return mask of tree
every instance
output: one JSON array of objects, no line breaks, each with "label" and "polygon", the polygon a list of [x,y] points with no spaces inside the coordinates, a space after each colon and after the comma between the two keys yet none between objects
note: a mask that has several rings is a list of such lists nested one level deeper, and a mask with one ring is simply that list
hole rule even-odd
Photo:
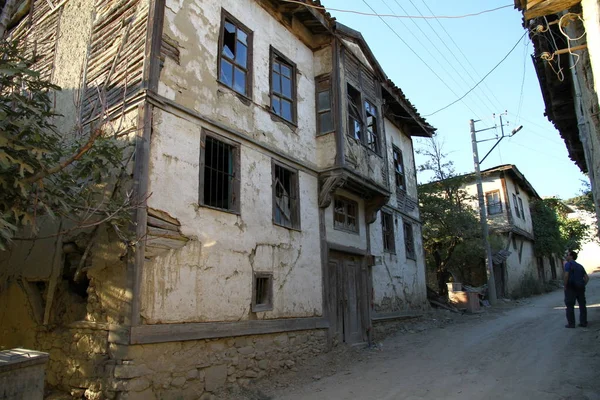
[{"label": "tree", "polygon": [[568,250],[580,250],[582,242],[588,238],[589,226],[575,219],[569,219],[565,213],[560,211],[560,201],[556,199],[551,198],[534,201],[530,206],[532,218],[532,223],[535,237],[534,250],[537,256],[548,256],[564,254]]},{"label": "tree", "polygon": [[15,237],[16,232],[28,227],[30,232],[29,238],[36,238],[41,216],[48,216],[69,221],[69,231],[92,227],[110,221],[117,229],[127,223],[132,204],[130,194],[124,193],[119,185],[127,160],[124,160],[124,145],[117,139],[128,132],[110,133],[101,123],[94,129],[85,130],[81,128],[74,132],[59,132],[54,124],[58,116],[53,110],[52,92],[61,89],[40,78],[39,74],[29,68],[33,61],[24,57],[19,49],[19,43],[0,41],[0,249],[4,249]]},{"label": "tree", "polygon": [[420,167],[420,171],[428,171],[433,173],[432,182],[419,186],[420,211],[423,222],[423,242],[427,257],[428,267],[436,272],[440,294],[446,294],[446,282],[451,271],[456,271],[466,276],[465,270],[482,267],[480,261],[484,256],[480,233],[478,218],[475,212],[468,204],[474,199],[460,188],[465,182],[465,177],[460,177],[455,174],[453,163],[446,160],[447,156],[442,149],[442,144],[433,138],[425,148],[419,149],[417,153],[427,156],[427,161]]},{"label": "tree", "polygon": [[582,187],[580,191],[580,195],[565,201],[567,204],[572,205],[580,209],[593,213],[595,213],[595,209],[591,186],[590,181],[581,180]]}]

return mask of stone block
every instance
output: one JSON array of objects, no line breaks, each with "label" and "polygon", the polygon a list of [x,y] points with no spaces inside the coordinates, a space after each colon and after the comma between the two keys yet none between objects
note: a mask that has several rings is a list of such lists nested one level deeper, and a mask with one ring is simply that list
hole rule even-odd
[{"label": "stone block", "polygon": [[198,370],[194,368],[194,369],[191,370],[187,372],[185,376],[187,380],[190,380],[197,379],[199,375]]},{"label": "stone block", "polygon": [[124,400],[156,400],[156,396],[154,394],[152,388],[148,388],[144,390],[139,392],[130,392],[125,394],[122,398]]},{"label": "stone block", "polygon": [[289,339],[287,335],[285,334],[281,334],[283,335],[279,335],[273,339],[274,344],[281,347],[287,346],[289,342]]},{"label": "stone block", "polygon": [[171,385],[177,387],[181,387],[185,384],[186,380],[186,378],[182,376],[180,377],[174,378],[171,383]]},{"label": "stone block", "polygon": [[139,377],[146,375],[152,374],[152,370],[145,365],[136,365],[125,364],[121,365],[115,365],[114,376],[116,378],[125,379],[129,379]]},{"label": "stone block", "polygon": [[214,366],[204,369],[205,377],[205,391],[213,392],[224,386],[227,376],[227,365],[217,365],[219,366]]},{"label": "stone block", "polygon": [[252,370],[247,370],[245,374],[245,375],[247,378],[251,378],[253,379],[258,377],[258,373],[256,371]]},{"label": "stone block", "polygon": [[150,382],[147,378],[143,377],[138,377],[140,378],[135,378],[130,380],[127,385],[128,390],[134,392],[140,392],[150,387]]},{"label": "stone block", "polygon": [[255,353],[255,349],[252,347],[248,346],[246,347],[238,348],[238,352],[243,355],[252,355]]},{"label": "stone block", "polygon": [[262,370],[266,370],[267,369],[269,364],[267,360],[260,360],[258,363],[258,367]]}]

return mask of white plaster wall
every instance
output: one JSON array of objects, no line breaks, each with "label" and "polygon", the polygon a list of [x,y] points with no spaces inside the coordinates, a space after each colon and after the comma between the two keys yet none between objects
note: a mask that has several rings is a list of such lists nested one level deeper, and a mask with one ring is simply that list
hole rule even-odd
[{"label": "white plaster wall", "polygon": [[[537,263],[533,249],[533,242],[532,242],[519,236],[517,238],[517,248],[515,250],[511,242],[510,248],[511,254],[506,260],[507,274],[507,293],[509,294],[518,289],[522,280],[526,275],[531,274],[536,279],[538,278],[537,267]],[[523,247],[521,260],[519,260],[518,252],[521,245],[523,241]]]},{"label": "white plaster wall", "polygon": [[367,241],[365,217],[365,209],[364,200],[357,196],[349,192],[342,190],[337,190],[335,194],[357,202],[359,215],[358,214],[359,233],[354,233],[334,228],[334,212],[333,214],[334,203],[333,199],[330,205],[325,211],[325,218],[326,236],[328,242],[354,248],[355,249],[366,250],[367,246]]},{"label": "white plaster wall", "polygon": [[314,75],[318,76],[331,73],[333,66],[333,53],[331,45],[324,48],[314,52],[313,69],[314,67]]},{"label": "white plaster wall", "polygon": [[425,264],[423,254],[422,236],[420,224],[413,223],[413,230],[416,260],[407,259],[405,250],[403,222],[401,213],[393,212],[395,233],[395,253],[384,252],[381,215],[380,211],[375,222],[370,226],[371,240],[371,253],[379,259],[372,268],[373,290],[373,300],[376,313],[394,312],[403,310],[424,308],[426,304],[426,287]]},{"label": "white plaster wall", "polygon": [[[179,220],[184,234],[194,239],[181,249],[175,250],[145,263],[142,290],[142,314],[148,323],[234,321],[256,318],[260,319],[317,316],[322,314],[322,288],[318,210],[317,199],[318,189],[316,176],[300,171],[299,176],[301,207],[301,232],[273,225],[272,218],[271,155],[249,143],[241,142],[241,212],[239,216],[198,206],[200,139],[202,125],[196,120],[181,117],[156,109],[153,121],[154,128],[151,147],[149,207],[163,210]],[[255,314],[250,312],[253,272],[273,272],[274,310]]]},{"label": "white plaster wall", "polygon": [[[391,194],[389,204],[394,207],[397,207],[397,202],[393,158],[393,146],[399,148],[402,154],[406,179],[407,195],[413,200],[418,201],[417,184],[416,171],[412,138],[405,134],[392,123],[388,119],[384,119],[384,124],[387,142],[387,148],[388,168],[389,172],[388,177]],[[419,210],[417,206],[410,214],[414,219],[419,219]]]},{"label": "white plaster wall", "polygon": [[[164,28],[164,34],[178,42],[180,51],[180,65],[167,57],[161,73],[159,88],[160,94],[186,107],[226,125],[259,141],[268,144],[309,164],[316,165],[315,133],[316,129],[313,52],[292,32],[285,27],[255,1],[247,0],[194,0],[190,1],[167,0]],[[241,100],[239,95],[217,81],[218,43],[222,7],[230,13],[253,32],[253,61],[252,76],[253,86],[250,102]],[[297,128],[292,127],[272,117],[270,112],[269,83],[270,75],[269,58],[270,44],[297,65]]]},{"label": "white plaster wall", "polygon": [[[510,198],[511,212],[513,217],[512,220],[514,225],[521,229],[533,234],[533,228],[530,210],[530,202],[532,201],[530,195],[521,187],[517,183],[507,176],[506,180],[506,184],[509,200]],[[523,206],[524,216],[518,217],[515,214],[512,194],[516,194],[518,198],[522,198]],[[517,187],[519,192],[518,194],[516,193]]]}]

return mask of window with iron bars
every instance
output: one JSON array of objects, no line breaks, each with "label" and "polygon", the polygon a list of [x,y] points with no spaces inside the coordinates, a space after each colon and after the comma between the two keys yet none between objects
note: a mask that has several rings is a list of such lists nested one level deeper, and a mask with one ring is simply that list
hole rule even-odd
[{"label": "window with iron bars", "polygon": [[252,312],[261,312],[273,310],[273,276],[271,273],[259,272],[255,272],[254,276],[252,298]]},{"label": "window with iron bars", "polygon": [[282,165],[274,161],[272,170],[273,202],[273,222],[278,225],[294,229],[300,229],[300,212],[298,172]]},{"label": "window with iron bars", "polygon": [[240,188],[239,181],[239,145],[226,139],[205,133],[201,153],[200,190],[199,195],[200,199],[199,203],[205,206],[232,212],[239,212],[239,192]]}]

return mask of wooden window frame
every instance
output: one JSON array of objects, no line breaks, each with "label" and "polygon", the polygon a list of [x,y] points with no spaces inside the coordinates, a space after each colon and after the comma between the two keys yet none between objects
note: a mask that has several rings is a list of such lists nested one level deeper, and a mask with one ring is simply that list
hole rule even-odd
[{"label": "wooden window frame", "polygon": [[[398,146],[392,145],[392,160],[394,175],[394,185],[398,194],[400,191],[405,192],[407,191],[406,182],[406,173],[404,164],[402,152]],[[396,153],[398,156],[400,165],[402,172],[401,174],[397,172],[396,165]],[[398,175],[402,176],[401,177],[402,183],[402,187],[397,185]]]},{"label": "wooden window frame", "polygon": [[[380,128],[379,127],[380,122],[379,115],[378,107],[373,102],[366,98],[363,98],[363,107],[365,116],[364,133],[365,146],[375,153],[380,155],[381,142],[381,138],[379,132]],[[373,129],[369,129],[369,116],[373,118]],[[370,136],[373,138],[371,142]]]},{"label": "wooden window frame", "polygon": [[[253,65],[253,31],[224,9],[221,9],[221,23],[219,35],[217,65],[217,81],[222,85],[234,91],[235,93],[248,99],[252,99]],[[247,64],[245,69],[246,75],[246,82],[245,89],[246,93],[242,93],[233,88],[233,83],[231,86],[221,80],[221,62],[223,55],[225,24],[226,20],[236,26],[236,29],[243,31],[247,36]],[[225,58],[228,62],[232,63],[234,71],[236,64],[240,69],[244,69],[226,56]],[[237,32],[236,34],[236,41],[237,39]]]},{"label": "wooden window frame", "polygon": [[[199,180],[199,205],[207,208],[239,215],[240,213],[240,193],[241,187],[240,180],[240,162],[241,144],[211,131],[203,129],[201,134],[200,153]],[[205,204],[204,193],[206,161],[206,139],[207,137],[220,142],[230,147],[232,152],[233,166],[233,174],[231,208],[221,208]]]},{"label": "wooden window frame", "polygon": [[513,199],[513,201],[514,205],[513,205],[515,213],[517,217],[521,218],[520,214],[519,209],[517,198],[517,195],[513,193],[512,195]]},{"label": "wooden window frame", "polygon": [[522,219],[525,220],[525,215],[524,211],[523,202],[521,197],[518,197],[519,206]]},{"label": "wooden window frame", "polygon": [[[382,122],[380,109],[372,99],[364,94],[363,91],[351,82],[346,82],[346,120],[347,124],[346,129],[346,134],[353,139],[361,144],[375,154],[382,157]],[[350,107],[350,99],[349,86],[358,93],[357,117],[359,117],[360,129],[360,136],[358,139],[355,134],[354,127],[350,127],[350,119],[356,120],[349,111]],[[374,149],[369,145],[368,140],[369,132],[367,122],[367,113],[366,106],[367,102],[375,111],[375,130],[372,134],[376,139],[376,148]]]},{"label": "wooden window frame", "polygon": [[[315,104],[316,116],[317,130],[316,135],[319,136],[335,132],[336,128],[335,110],[332,86],[331,75],[323,75],[315,79]],[[328,109],[319,110],[319,93],[328,92],[330,103]],[[326,113],[329,113],[331,117],[331,130],[322,131],[321,120],[321,115]]]},{"label": "wooden window frame", "polygon": [[[274,225],[293,230],[301,231],[301,211],[300,213],[301,204],[299,184],[299,171],[289,166],[274,159],[272,159],[272,174],[271,178],[272,186],[272,220]],[[282,224],[276,220],[277,209],[276,196],[276,190],[275,181],[277,168],[281,168],[288,171],[292,174],[292,178],[291,189],[295,192],[291,194],[296,197],[291,209],[291,225]]]},{"label": "wooden window frame", "polygon": [[405,249],[406,259],[416,260],[416,252],[414,238],[414,232],[412,223],[403,220],[403,229]]},{"label": "wooden window frame", "polygon": [[[502,214],[503,212],[503,208],[501,199],[500,194],[500,190],[494,190],[485,193],[486,207],[488,215],[495,215]],[[497,194],[498,198],[498,202],[490,203],[490,202],[488,198],[489,195],[494,195]],[[493,212],[491,212],[491,207],[493,206],[497,206],[499,207],[499,211]]]},{"label": "wooden window frame", "polygon": [[[269,79],[269,94],[270,102],[269,109],[272,115],[284,122],[290,124],[294,127],[297,127],[297,67],[295,63],[272,46],[270,46]],[[292,97],[290,98],[283,97],[283,93],[275,93],[273,89],[273,65],[276,60],[287,65],[287,66],[291,68],[291,83]],[[275,96],[292,102],[291,103],[292,120],[289,120],[275,112],[273,108],[273,97]]]},{"label": "wooden window frame", "polygon": [[[253,272],[252,293],[251,312],[264,312],[273,310],[273,274],[268,272]],[[267,290],[266,296],[267,300],[266,302],[258,303],[257,302],[258,279],[267,279],[267,286],[266,290]]]},{"label": "wooden window frame", "polygon": [[393,213],[382,211],[381,212],[382,232],[383,246],[384,252],[394,254],[396,253],[395,236],[395,228],[394,217]]},{"label": "wooden window frame", "polygon": [[[359,209],[358,202],[343,196],[334,196],[333,203],[333,225],[334,229],[355,234],[360,234]],[[345,205],[343,205],[344,212],[343,212],[345,219],[343,226],[340,226],[338,222],[336,222],[336,202],[341,202]],[[356,211],[356,215],[354,216],[355,222],[355,228],[351,228],[348,222],[348,205],[353,206]]]}]

